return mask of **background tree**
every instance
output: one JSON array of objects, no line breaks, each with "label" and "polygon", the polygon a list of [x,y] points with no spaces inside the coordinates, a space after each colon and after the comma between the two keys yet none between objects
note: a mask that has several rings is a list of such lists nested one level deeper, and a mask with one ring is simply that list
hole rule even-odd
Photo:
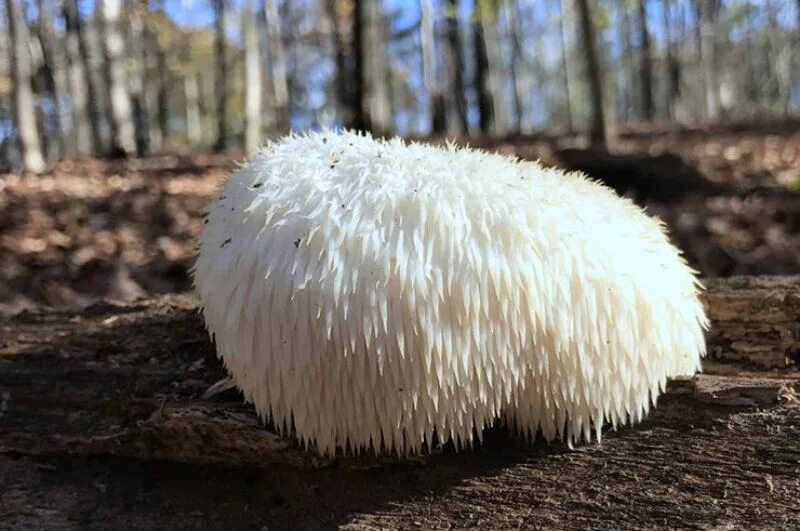
[{"label": "background tree", "polygon": [[586,64],[586,79],[589,89],[591,108],[591,116],[589,130],[589,138],[591,143],[598,147],[606,147],[608,143],[607,126],[604,107],[603,84],[602,74],[598,52],[594,25],[589,4],[591,0],[576,0],[577,16],[580,28],[580,32]]},{"label": "background tree", "polygon": [[256,152],[261,143],[262,89],[261,62],[260,58],[258,34],[254,0],[246,0],[242,14],[243,32],[245,43],[245,127],[244,148],[246,154],[251,155]]},{"label": "background tree", "polygon": [[226,0],[212,0],[215,14],[215,58],[216,62],[215,83],[217,127],[217,136],[214,146],[215,150],[222,151],[228,147],[228,122],[227,118],[228,108],[228,61],[226,55],[227,46],[226,44],[227,6]]},{"label": "background tree", "polygon": [[8,26],[11,43],[11,64],[13,87],[13,107],[18,139],[22,155],[23,166],[26,171],[32,173],[42,173],[47,168],[43,157],[36,118],[36,104],[31,82],[32,70],[28,26],[25,17],[23,4],[17,0],[6,0],[6,5]]},{"label": "background tree", "polygon": [[132,113],[124,61],[124,42],[118,25],[121,9],[121,0],[101,0],[100,6],[102,17],[102,36],[105,70],[105,79],[108,90],[111,115],[112,144],[111,153],[132,154],[136,151],[135,132],[132,119]]}]

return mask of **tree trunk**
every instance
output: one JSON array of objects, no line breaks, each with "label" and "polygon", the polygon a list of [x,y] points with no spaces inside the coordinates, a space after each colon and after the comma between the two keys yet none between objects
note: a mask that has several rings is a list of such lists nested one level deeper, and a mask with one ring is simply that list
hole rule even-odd
[{"label": "tree trunk", "polygon": [[602,74],[600,65],[594,26],[589,5],[590,0],[576,0],[581,37],[586,64],[587,83],[589,87],[591,104],[591,116],[589,138],[592,145],[596,147],[606,147],[608,143],[607,126],[604,110],[603,83]]},{"label": "tree trunk", "polygon": [[571,101],[571,95],[572,93],[570,85],[568,53],[566,34],[566,28],[567,20],[564,0],[558,0],[559,10],[559,31],[561,54],[561,63],[564,87],[564,98],[566,118],[566,132],[569,136],[574,133],[574,124]]},{"label": "tree trunk", "polygon": [[718,0],[695,0],[695,9],[699,23],[700,47],[700,63],[703,79],[704,94],[705,100],[706,118],[711,121],[717,120],[720,114],[719,85],[716,52],[716,19],[719,7]]},{"label": "tree trunk", "polygon": [[[167,55],[161,40],[159,34],[155,34],[152,42],[154,49],[156,64],[156,73],[155,78],[152,83],[155,87],[157,104],[157,114],[155,122],[158,128],[163,150],[163,144],[167,142],[169,134],[169,129],[168,125],[169,119],[169,102],[167,90],[168,82]],[[156,11],[160,16],[167,17],[164,5],[164,0],[156,0]]]},{"label": "tree trunk", "polygon": [[36,104],[31,82],[32,75],[29,36],[28,28],[24,13],[24,6],[19,0],[6,0],[8,24],[11,50],[11,71],[13,84],[13,106],[16,130],[22,157],[24,171],[37,174],[46,171],[46,165],[42,152],[36,116]]},{"label": "tree trunk", "polygon": [[357,49],[357,61],[360,65],[362,90],[362,104],[366,128],[376,135],[381,136],[388,134],[392,129],[392,111],[388,78],[389,74],[387,57],[385,51],[385,40],[384,21],[380,7],[379,2],[372,0],[356,0],[359,33],[361,39],[356,43]]},{"label": "tree trunk", "polygon": [[146,41],[142,9],[138,6],[129,6],[128,46],[132,67],[128,74],[129,87],[136,139],[136,151],[139,156],[147,154],[150,150],[149,122],[150,118],[146,103],[147,55],[145,51]]},{"label": "tree trunk", "polygon": [[326,0],[325,6],[333,27],[333,37],[335,52],[336,74],[335,80],[338,117],[345,128],[356,130],[365,130],[365,124],[362,103],[362,85],[361,60],[358,54],[360,49],[361,33],[359,17],[355,0]]},{"label": "tree trunk", "polygon": [[202,128],[201,115],[199,101],[199,89],[197,81],[197,74],[193,71],[188,71],[184,77],[184,87],[186,110],[187,141],[190,147],[198,146],[202,141]]},{"label": "tree trunk", "polygon": [[637,11],[638,16],[637,21],[640,45],[639,50],[639,75],[641,80],[642,118],[651,122],[654,118],[653,82],[652,63],[652,56],[650,38],[647,22],[646,0],[638,0]]},{"label": "tree trunk", "polygon": [[85,47],[81,44],[83,40],[81,23],[75,0],[66,0],[63,7],[63,11],[65,22],[65,44],[68,67],[69,94],[72,112],[72,121],[75,132],[76,150],[81,155],[90,155],[100,146],[94,142],[97,134],[94,120],[90,119],[89,108],[89,99],[92,95],[89,80],[87,57],[85,53]]},{"label": "tree trunk", "polygon": [[133,124],[130,97],[128,91],[124,61],[125,57],[124,41],[118,27],[121,4],[120,0],[102,0],[100,6],[102,17],[102,38],[105,61],[105,76],[109,94],[111,117],[112,141],[111,150],[112,154],[129,155],[136,151],[135,132]]},{"label": "tree trunk", "polygon": [[680,95],[680,63],[676,54],[673,35],[671,30],[672,26],[670,12],[670,0],[662,0],[662,22],[665,34],[666,50],[665,76],[667,88],[665,92],[665,106],[667,118],[672,121],[675,116],[675,107]]},{"label": "tree trunk", "polygon": [[271,72],[271,80],[272,98],[271,105],[275,119],[273,129],[282,134],[290,129],[289,94],[285,52],[282,35],[281,20],[278,11],[277,0],[264,0],[264,19],[266,24],[267,50],[268,66],[266,70]]},{"label": "tree trunk", "polygon": [[423,63],[423,77],[425,86],[429,99],[429,108],[431,124],[430,131],[431,135],[439,135],[445,132],[446,126],[446,111],[444,94],[438,81],[436,57],[436,42],[434,13],[431,0],[420,0],[420,40]]},{"label": "tree trunk", "polygon": [[[170,295],[129,305],[99,304],[80,314],[41,310],[0,321],[0,412],[0,454],[67,456],[115,455],[143,459],[226,465],[265,467],[281,464],[302,470],[331,464],[266,428],[237,392],[214,393],[214,383],[225,377],[225,369],[216,357],[192,296]],[[800,316],[800,277],[741,277],[707,281],[707,290],[701,295],[711,321],[703,374],[672,382],[645,424],[605,435],[602,446],[590,444],[572,453],[553,445],[530,445],[498,430],[475,452],[467,451],[454,458],[447,449],[419,458],[427,464],[420,474],[443,473],[475,460],[485,464],[500,452],[505,458],[483,470],[488,487],[501,485],[504,497],[516,473],[497,482],[498,466],[504,470],[519,458],[519,473],[538,473],[552,459],[552,480],[540,484],[528,477],[517,488],[531,488],[531,496],[539,496],[539,487],[575,491],[574,484],[557,479],[582,459],[598,460],[577,476],[581,481],[603,481],[595,472],[624,463],[624,473],[605,474],[611,487],[652,456],[653,444],[674,444],[659,470],[669,470],[677,454],[687,458],[723,437],[733,446],[712,462],[727,470],[731,458],[755,453],[741,450],[742,438],[731,431],[744,422],[747,412],[769,419],[786,407],[793,408],[795,418],[780,430],[754,429],[759,436],[785,436],[781,448],[754,455],[763,470],[792,462],[791,474],[786,471],[786,494],[796,501],[796,483],[800,454],[797,447],[798,383],[796,371],[800,341],[795,332]],[[350,483],[358,466],[385,467],[393,458],[342,457],[329,475]],[[644,467],[631,480],[629,493],[638,490],[653,466]],[[391,478],[412,465],[406,460],[391,466]],[[760,490],[767,491],[762,473],[751,474]],[[677,495],[669,475],[664,495]],[[712,496],[719,498],[724,481],[715,483]],[[275,469],[280,483],[292,469]],[[386,509],[385,500],[368,502],[382,512]],[[663,505],[654,510],[657,520],[663,523]],[[502,453],[515,444],[523,445],[510,455]],[[596,519],[600,505],[590,513],[587,522]],[[695,522],[701,512],[692,512],[686,521]],[[136,481],[141,481],[141,465],[135,465]],[[735,422],[720,421],[720,415],[732,415]],[[343,498],[336,495],[328,499],[336,506]],[[585,503],[585,490],[574,495]],[[619,451],[612,460],[603,452]],[[775,510],[784,517],[788,512],[781,506]],[[247,478],[248,492],[253,492],[253,482]],[[693,487],[703,475],[692,476]],[[771,500],[781,491],[767,492]],[[604,507],[614,497],[599,501]],[[698,494],[691,488],[687,500]],[[327,479],[317,475],[312,483]],[[20,496],[6,496],[5,503]],[[303,494],[315,495],[315,487]],[[741,482],[731,480],[730,489]],[[298,482],[306,490],[308,481]]]},{"label": "tree trunk", "polygon": [[215,85],[217,128],[217,138],[214,145],[215,151],[224,151],[228,146],[227,96],[228,82],[228,64],[226,54],[226,29],[227,9],[226,0],[213,0],[215,19],[215,52],[216,68]]},{"label": "tree trunk", "polygon": [[252,156],[259,148],[261,143],[262,85],[261,58],[260,60],[259,39],[256,15],[254,8],[254,0],[245,0],[242,15],[245,55],[245,129],[244,148],[247,156]]},{"label": "tree trunk", "polygon": [[516,0],[504,0],[504,6],[509,27],[509,32],[512,48],[510,66],[510,78],[513,100],[512,119],[511,132],[517,135],[521,133],[524,112],[523,91],[521,85],[519,73],[519,69],[523,60],[522,30],[520,26],[520,17],[519,2]]},{"label": "tree trunk", "polygon": [[474,46],[474,89],[477,97],[479,120],[479,127],[482,134],[487,135],[492,131],[494,119],[494,107],[489,80],[489,62],[484,35],[483,25],[480,19],[480,14],[474,14],[473,30]]},{"label": "tree trunk", "polygon": [[452,101],[451,114],[455,116],[455,123],[450,124],[449,128],[457,134],[469,134],[468,112],[466,98],[466,87],[464,79],[464,64],[458,16],[458,0],[447,0],[446,8],[447,26],[446,37],[447,47],[447,54],[448,92],[451,96],[447,101]]},{"label": "tree trunk", "polygon": [[65,63],[63,49],[56,45],[56,37],[54,33],[54,22],[51,16],[50,7],[42,0],[37,0],[38,17],[37,34],[41,46],[47,78],[47,89],[53,105],[56,124],[57,143],[58,149],[49,154],[48,158],[55,158],[68,154],[74,154],[76,150],[75,139],[70,130],[70,119],[68,109],[63,103],[63,99],[67,92],[64,68]]}]

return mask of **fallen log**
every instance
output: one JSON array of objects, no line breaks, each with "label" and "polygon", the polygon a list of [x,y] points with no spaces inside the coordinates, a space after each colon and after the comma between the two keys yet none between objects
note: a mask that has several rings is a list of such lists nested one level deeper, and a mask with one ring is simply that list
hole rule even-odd
[{"label": "fallen log", "polygon": [[[26,313],[2,322],[0,350],[0,452],[89,455],[109,454],[141,458],[251,465],[288,464],[315,467],[329,462],[299,449],[291,441],[265,429],[235,391],[204,399],[204,391],[226,376],[214,353],[191,295],[168,296],[127,306],[103,303],[77,315],[61,312]],[[736,362],[752,369],[790,369],[797,364],[800,342],[800,277],[760,277],[709,280],[704,298],[713,324],[708,339],[711,362]],[[692,380],[696,396],[702,396],[711,387],[720,387],[715,395],[723,402],[733,395],[752,402],[754,389],[762,396],[776,398],[785,381],[781,378],[762,379],[755,388],[750,379],[719,380],[713,374]]]},{"label": "fallen log", "polygon": [[[192,295],[171,295],[130,305],[100,303],[79,314],[55,311],[29,312],[0,321],[0,484],[0,521],[27,527],[61,527],[63,514],[74,514],[72,492],[90,507],[69,522],[108,524],[96,507],[114,507],[110,520],[138,527],[204,526],[210,518],[238,527],[248,509],[271,527],[323,527],[346,524],[371,528],[469,526],[563,528],[565,522],[587,526],[696,526],[700,521],[737,523],[749,518],[763,526],[800,524],[785,508],[796,502],[800,472],[800,409],[797,365],[800,277],[709,279],[704,299],[713,323],[708,336],[710,355],[704,375],[673,382],[645,423],[605,434],[602,444],[588,444],[570,452],[561,444],[528,443],[499,427],[487,431],[481,448],[456,454],[446,447],[414,460],[359,458],[322,459],[264,427],[237,391],[205,392],[226,376],[206,335]],[[230,468],[254,471],[267,485],[254,493],[249,475],[229,472]],[[159,504],[166,498],[178,508],[139,500],[141,488],[151,492]],[[218,507],[219,483],[228,495],[228,505]],[[31,513],[31,500],[56,508]],[[88,488],[102,476],[103,489]],[[194,481],[200,474],[211,486]],[[120,505],[115,495],[131,501]]]}]

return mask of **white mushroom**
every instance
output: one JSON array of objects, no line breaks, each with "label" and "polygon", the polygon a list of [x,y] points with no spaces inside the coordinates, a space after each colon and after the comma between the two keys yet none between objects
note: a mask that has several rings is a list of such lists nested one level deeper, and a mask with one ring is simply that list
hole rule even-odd
[{"label": "white mushroom", "polygon": [[486,427],[504,418],[526,434],[576,441],[600,436],[602,423],[623,424],[641,419],[671,377],[696,373],[705,350],[704,333],[707,321],[697,295],[699,284],[677,249],[668,242],[661,223],[605,187],[583,177],[481,151],[376,140],[365,134],[324,132],[288,137],[267,147],[231,177],[210,210],[200,242],[194,278],[208,328],[230,374],[260,415],[327,455],[338,450],[417,453],[435,440],[466,446]]}]

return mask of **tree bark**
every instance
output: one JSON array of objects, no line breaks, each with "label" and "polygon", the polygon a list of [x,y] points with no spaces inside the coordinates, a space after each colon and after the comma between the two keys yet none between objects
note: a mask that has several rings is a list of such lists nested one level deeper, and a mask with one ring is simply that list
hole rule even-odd
[{"label": "tree bark", "polygon": [[290,128],[289,96],[288,79],[286,68],[286,56],[282,36],[281,21],[278,11],[277,0],[264,0],[264,19],[266,24],[267,50],[268,66],[266,70],[271,72],[271,82],[272,98],[271,105],[275,119],[272,129],[281,134],[287,132]]},{"label": "tree bark", "polygon": [[454,117],[454,121],[448,126],[454,133],[465,135],[469,133],[469,125],[467,113],[466,86],[464,79],[464,64],[460,26],[458,16],[458,0],[447,0],[446,9],[447,28],[446,33],[447,50],[445,55],[447,59],[448,91],[452,98],[452,108],[449,114]]},{"label": "tree bark", "polygon": [[590,0],[576,0],[581,38],[583,45],[583,52],[586,62],[586,80],[589,87],[591,106],[591,114],[589,136],[589,140],[594,147],[605,148],[608,143],[607,124],[605,115],[603,89],[603,78],[600,64],[594,25],[589,4]]},{"label": "tree bark", "polygon": [[102,17],[102,38],[105,61],[105,76],[108,89],[111,115],[112,142],[111,153],[128,155],[136,152],[135,130],[133,123],[131,104],[124,63],[125,55],[125,48],[123,39],[118,25],[121,8],[121,0],[102,0],[100,6]]},{"label": "tree bark", "polygon": [[35,97],[31,83],[32,70],[28,27],[24,12],[24,7],[19,0],[6,0],[7,16],[11,49],[11,71],[13,83],[13,102],[14,118],[22,159],[24,171],[36,174],[46,171],[46,166],[42,151],[38,129]]},{"label": "tree bark", "polygon": [[252,156],[259,148],[261,143],[262,91],[262,75],[258,33],[254,0],[246,0],[243,9],[242,16],[245,51],[245,130],[244,147],[246,156]]},{"label": "tree bark", "polygon": [[227,0],[213,0],[213,4],[215,16],[215,59],[216,63],[215,84],[217,131],[217,136],[214,146],[215,151],[224,151],[228,146],[228,123],[227,116],[228,94],[228,63],[226,55],[226,50]]}]

